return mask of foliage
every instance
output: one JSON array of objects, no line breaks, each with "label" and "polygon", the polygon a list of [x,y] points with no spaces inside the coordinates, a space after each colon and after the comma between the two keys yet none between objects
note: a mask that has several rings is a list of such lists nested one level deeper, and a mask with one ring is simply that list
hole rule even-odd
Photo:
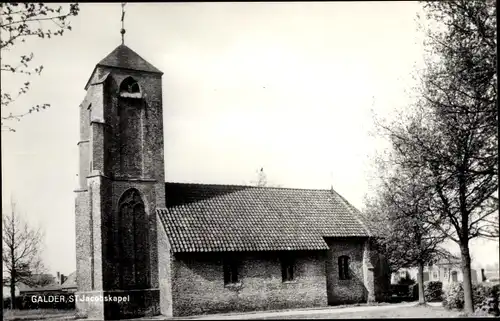
[{"label": "foliage", "polygon": [[404,297],[408,296],[410,284],[391,284],[390,287],[390,292],[391,296]]},{"label": "foliage", "polygon": [[399,279],[397,283],[398,284],[400,284],[411,285],[416,283],[416,281],[412,278],[411,277],[407,271],[404,277]]},{"label": "foliage", "polygon": [[451,282],[444,291],[444,295],[442,303],[445,308],[450,309],[455,309],[459,310],[463,309],[464,303],[464,298],[463,287],[462,283],[456,282]]},{"label": "foliage", "polygon": [[378,249],[388,260],[393,272],[403,268],[410,267],[429,262],[437,255],[439,250],[438,246],[444,239],[443,234],[431,225],[427,223],[424,217],[428,214],[427,210],[429,197],[428,191],[421,187],[418,171],[411,172],[402,167],[395,166],[390,169],[386,168],[384,160],[378,159],[378,167],[380,175],[380,184],[377,188],[377,194],[371,199],[367,199],[365,203],[367,209],[363,212],[365,221],[369,223],[371,229],[378,238]]},{"label": "foliage", "polygon": [[[40,2],[36,3],[13,3],[0,3],[1,18],[0,21],[0,30],[2,34],[0,42],[0,46],[2,57],[1,68],[2,78],[6,79],[4,73],[21,74],[27,77],[34,75],[40,75],[43,69],[43,65],[33,68],[30,64],[32,63],[34,56],[33,52],[21,55],[18,61],[11,61],[5,62],[6,53],[18,44],[23,43],[27,40],[34,37],[45,38],[50,38],[54,36],[62,36],[66,30],[72,30],[69,21],[70,17],[78,15],[79,11],[79,7],[77,3],[69,4],[68,10],[63,10],[63,6],[55,7]],[[12,104],[22,95],[27,93],[30,88],[30,82],[27,78],[19,89],[17,93],[9,93],[3,88],[1,95],[2,121],[2,131],[4,128],[11,131],[15,131],[11,126],[5,125],[6,121],[19,120],[24,116],[50,107],[50,104],[44,103],[22,109],[17,112],[12,110]],[[49,22],[49,26],[45,25]]]},{"label": "foliage", "polygon": [[[367,200],[364,216],[365,221],[369,222],[372,231],[378,238],[378,250],[388,259],[392,272],[404,268],[418,266],[418,280],[423,288],[423,266],[435,259],[440,252],[439,246],[445,238],[444,234],[426,221],[425,217],[429,215],[428,208],[429,192],[421,182],[420,173],[414,170],[407,170],[403,167],[386,168],[384,160],[379,159],[378,165],[381,178],[381,183],[374,198]],[[423,303],[425,298],[422,291],[420,302]],[[405,291],[407,296],[410,290],[409,286]]]},{"label": "foliage", "polygon": [[[474,284],[472,288],[474,307],[478,315],[491,314],[498,316],[499,314],[498,305],[500,298],[500,284],[481,283],[479,284]],[[449,309],[453,309],[460,310],[464,308],[464,297],[463,284],[458,282],[452,282],[447,288],[444,294],[443,306]]]},{"label": "foliage", "polygon": [[419,294],[418,286],[419,286],[416,282],[415,284],[411,284],[409,287],[409,292],[408,296],[412,299],[410,300],[418,300]]},{"label": "foliage", "polygon": [[417,90],[417,98],[411,106],[392,123],[381,125],[392,146],[392,152],[386,160],[393,172],[414,173],[407,182],[409,186],[416,184],[427,194],[424,215],[419,218],[459,245],[461,253],[464,278],[465,306],[466,312],[473,312],[472,298],[469,241],[476,237],[498,238],[498,152],[496,48],[496,4],[492,1],[452,0],[424,2],[426,17],[433,26],[426,29],[427,35],[426,47],[428,54],[425,70],[421,76],[421,85]]},{"label": "foliage", "polygon": [[424,291],[425,297],[427,302],[432,302],[441,301],[442,299],[443,293],[443,289],[442,291],[443,286],[442,282],[438,281],[428,281],[424,282]]},{"label": "foliage", "polygon": [[492,314],[496,316],[500,315],[499,307],[500,293],[500,284],[483,283],[473,285],[473,300],[476,313],[477,312],[480,314]]},{"label": "foliage", "polygon": [[4,276],[3,281],[10,286],[11,297],[15,297],[15,285],[21,282],[29,286],[33,286],[37,285],[34,281],[33,276],[33,272],[40,272],[43,268],[42,260],[40,256],[43,237],[41,230],[32,228],[18,213],[14,202],[12,200],[10,214],[2,214],[2,252],[3,270]]},{"label": "foliage", "polygon": [[54,282],[54,277],[49,274],[41,273],[39,274],[31,275],[27,284],[34,287],[41,287],[55,283]]}]

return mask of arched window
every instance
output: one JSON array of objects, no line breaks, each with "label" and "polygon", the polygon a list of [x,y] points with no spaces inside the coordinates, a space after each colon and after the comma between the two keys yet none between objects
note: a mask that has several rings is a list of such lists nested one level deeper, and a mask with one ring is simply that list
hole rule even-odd
[{"label": "arched window", "polygon": [[120,278],[120,284],[122,288],[147,288],[149,285],[149,251],[148,228],[148,222],[144,204],[139,193],[136,189],[128,189],[122,196],[119,203],[119,232],[120,260],[119,264]]},{"label": "arched window", "polygon": [[133,78],[129,76],[129,77],[125,78],[120,85],[120,95],[121,97],[134,98],[140,98],[142,97],[140,87],[137,81]]},{"label": "arched window", "polygon": [[340,256],[338,259],[339,279],[342,280],[348,280],[350,279],[349,266],[349,257],[347,256]]}]

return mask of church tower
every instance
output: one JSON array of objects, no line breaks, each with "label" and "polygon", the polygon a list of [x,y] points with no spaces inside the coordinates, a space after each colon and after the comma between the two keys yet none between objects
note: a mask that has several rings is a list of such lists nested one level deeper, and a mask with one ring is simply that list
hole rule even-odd
[{"label": "church tower", "polygon": [[[76,304],[79,313],[96,319],[114,319],[156,315],[160,313],[160,284],[158,268],[157,222],[155,208],[165,208],[164,153],[162,111],[162,73],[123,43],[96,65],[85,87],[86,95],[80,106],[79,177],[79,186],[76,192],[76,230],[77,282],[78,288]],[[108,295],[117,300],[127,300],[120,303],[106,300]],[[86,303],[83,295],[95,299]]]}]

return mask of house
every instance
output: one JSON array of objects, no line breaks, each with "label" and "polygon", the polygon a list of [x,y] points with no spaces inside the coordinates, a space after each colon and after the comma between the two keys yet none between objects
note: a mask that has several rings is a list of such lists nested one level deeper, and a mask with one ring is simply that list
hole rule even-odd
[{"label": "house", "polygon": [[[60,285],[62,280],[65,280],[65,276],[57,272],[57,277],[55,277],[51,274],[47,273],[35,273],[30,276],[30,282],[17,282],[16,287],[16,296],[24,295],[29,294],[34,294],[38,292],[42,293],[45,292],[53,292],[58,285]],[[10,287],[4,284],[3,289],[3,298],[10,297]],[[38,286],[34,286],[34,284],[42,284]],[[27,284],[33,285],[31,286]]]},{"label": "house", "polygon": [[99,319],[129,318],[162,314],[168,317],[205,313],[324,306],[335,304],[383,300],[391,279],[383,259],[373,250],[370,232],[359,218],[359,212],[333,189],[322,190],[182,183],[165,183],[163,132],[162,73],[123,43],[96,65],[85,87],[87,94],[80,105],[79,178],[75,206],[77,269],[76,273],[77,295],[127,297],[123,302],[77,300],[76,304],[80,314]]},{"label": "house", "polygon": [[76,275],[76,271],[72,273],[68,275],[68,276],[62,284],[61,287],[61,289],[63,292],[72,293],[76,292],[77,288]]},{"label": "house", "polygon": [[[443,250],[444,255],[440,257],[432,263],[424,266],[424,274],[423,272],[424,281],[439,281],[443,283],[443,288],[453,282],[463,282],[463,275],[461,265],[461,259],[457,256]],[[414,267],[406,269],[401,269],[392,275],[391,283],[397,283],[400,279],[408,276],[416,281],[418,276],[418,268]],[[477,284],[480,279],[478,277],[478,273],[476,269],[471,269],[472,284]]]},{"label": "house", "polygon": [[28,287],[21,290],[20,289],[20,294],[21,296],[40,295],[53,294],[57,294],[61,292],[62,291],[61,286],[60,284],[54,284],[56,283],[43,286]]}]

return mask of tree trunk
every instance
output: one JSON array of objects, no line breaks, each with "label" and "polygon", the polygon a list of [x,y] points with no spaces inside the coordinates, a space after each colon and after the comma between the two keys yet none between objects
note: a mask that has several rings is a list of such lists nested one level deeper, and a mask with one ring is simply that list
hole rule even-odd
[{"label": "tree trunk", "polygon": [[424,262],[419,262],[418,267],[418,273],[417,277],[418,287],[418,293],[419,305],[421,305],[425,304],[424,282]]},{"label": "tree trunk", "polygon": [[10,286],[11,305],[11,309],[14,310],[15,308],[15,272],[14,268],[11,273]]},{"label": "tree trunk", "polygon": [[462,263],[463,282],[464,298],[464,312],[472,314],[474,312],[473,297],[472,289],[471,270],[471,260],[470,256],[469,249],[467,242],[462,242],[466,244],[461,244],[460,249],[461,247]]}]

